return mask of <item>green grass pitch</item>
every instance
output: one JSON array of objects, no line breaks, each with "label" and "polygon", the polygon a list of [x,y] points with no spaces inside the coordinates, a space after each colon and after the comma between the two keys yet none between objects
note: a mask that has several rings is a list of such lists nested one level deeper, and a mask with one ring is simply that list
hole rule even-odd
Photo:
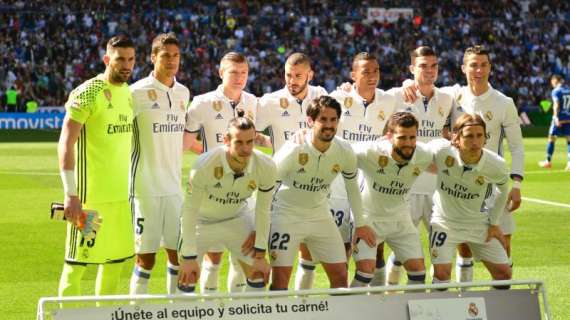
[{"label": "green grass pitch", "polygon": [[[48,207],[52,201],[63,199],[59,177],[55,142],[0,142],[0,202],[2,210],[0,217],[0,243],[2,247],[0,277],[0,311],[3,319],[34,319],[38,300],[42,296],[55,296],[62,265],[64,251],[65,223],[49,221]],[[516,213],[518,227],[513,241],[514,279],[540,279],[545,281],[554,320],[570,319],[570,294],[570,251],[568,247],[570,208],[538,203],[527,200]],[[545,170],[538,167],[537,162],[543,158],[546,138],[526,138],[526,178],[523,184],[523,197],[566,204],[570,204],[570,173],[563,171],[566,159],[566,145],[562,140],[557,143],[553,169]],[[165,256],[160,252],[150,285],[150,293],[165,293]],[[93,294],[95,269],[91,268],[87,272],[82,285],[84,295]],[[120,287],[121,293],[127,293],[132,261],[123,272],[123,277]],[[476,264],[475,280],[486,280],[490,278],[481,264]],[[327,287],[326,277],[319,267],[316,287]],[[186,173],[195,157],[189,154],[184,160]],[[225,290],[227,262],[221,272],[222,289]]]}]

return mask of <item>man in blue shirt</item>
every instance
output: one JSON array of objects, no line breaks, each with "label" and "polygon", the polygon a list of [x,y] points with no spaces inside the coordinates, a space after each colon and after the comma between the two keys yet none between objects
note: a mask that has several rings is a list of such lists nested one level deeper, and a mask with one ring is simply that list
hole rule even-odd
[{"label": "man in blue shirt", "polygon": [[567,141],[568,161],[565,170],[570,172],[570,87],[564,85],[564,78],[559,75],[553,75],[551,78],[551,84],[554,89],[552,90],[553,112],[552,122],[549,131],[546,160],[539,162],[539,166],[545,168],[551,168],[552,166],[551,161],[555,146],[556,137],[565,136]]}]

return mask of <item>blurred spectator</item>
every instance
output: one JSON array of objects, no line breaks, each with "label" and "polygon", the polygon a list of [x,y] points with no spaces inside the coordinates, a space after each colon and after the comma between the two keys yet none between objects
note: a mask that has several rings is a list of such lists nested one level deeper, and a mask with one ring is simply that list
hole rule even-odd
[{"label": "blurred spectator", "polygon": [[440,74],[438,86],[464,82],[460,67],[464,49],[474,44],[484,44],[492,50],[493,71],[491,81],[493,86],[513,98],[520,109],[537,107],[541,97],[550,92],[546,80],[553,73],[570,75],[570,2],[553,0],[439,1],[408,0],[406,6],[415,10],[411,20],[401,18],[395,22],[366,22],[368,7],[404,7],[400,1],[331,1],[275,1],[196,1],[170,0],[160,1],[160,9],[156,1],[142,0],[135,7],[128,1],[99,0],[89,1],[8,1],[0,3],[0,85],[4,90],[13,86],[23,94],[37,97],[38,104],[51,106],[62,105],[71,89],[104,69],[101,58],[106,40],[117,33],[128,33],[138,45],[137,62],[132,82],[146,76],[151,72],[148,44],[158,32],[174,31],[181,39],[182,66],[177,80],[191,88],[193,96],[215,89],[219,82],[216,63],[226,51],[237,50],[247,55],[251,65],[248,90],[258,96],[283,87],[281,68],[286,57],[294,51],[306,52],[314,62],[315,76],[313,83],[332,91],[338,84],[349,80],[350,60],[359,51],[368,51],[380,57],[382,75],[381,88],[385,89],[400,85],[402,80],[411,77],[408,71],[409,51],[419,45],[431,45],[438,51],[440,59]]}]

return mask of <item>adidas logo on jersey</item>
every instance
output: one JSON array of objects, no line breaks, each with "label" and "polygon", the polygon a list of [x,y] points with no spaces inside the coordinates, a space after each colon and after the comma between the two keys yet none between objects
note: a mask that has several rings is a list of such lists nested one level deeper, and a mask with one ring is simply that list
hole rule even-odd
[{"label": "adidas logo on jersey", "polygon": [[285,110],[281,115],[284,116],[290,116],[290,113],[289,115],[288,111]]},{"label": "adidas logo on jersey", "polygon": [[351,116],[350,112],[347,110],[346,110],[343,115],[346,116]]},{"label": "adidas logo on jersey", "polygon": [[462,112],[464,112],[463,108],[461,107],[463,106],[458,106],[457,109],[457,111]]},{"label": "adidas logo on jersey", "polygon": [[408,112],[412,112],[412,108],[411,107],[407,107],[405,111]]},{"label": "adidas logo on jersey", "polygon": [[159,109],[159,107],[158,103],[155,102],[152,106],[151,108],[154,109]]},{"label": "adidas logo on jersey", "polygon": [[215,187],[213,188],[222,188],[222,186],[220,182],[219,182],[213,186]]},{"label": "adidas logo on jersey", "polygon": [[219,112],[215,118],[217,120],[223,120],[224,119],[222,115],[221,115]]},{"label": "adidas logo on jersey", "polygon": [[449,176],[449,171],[450,170],[447,169],[443,170],[443,173]]},{"label": "adidas logo on jersey", "polygon": [[301,167],[297,172],[297,173],[304,174],[305,172],[305,171],[304,167]]}]

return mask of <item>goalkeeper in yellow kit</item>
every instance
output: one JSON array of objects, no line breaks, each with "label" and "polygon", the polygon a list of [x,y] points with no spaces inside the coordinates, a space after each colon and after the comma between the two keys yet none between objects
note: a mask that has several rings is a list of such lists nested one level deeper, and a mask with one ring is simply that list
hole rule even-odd
[{"label": "goalkeeper in yellow kit", "polygon": [[[132,100],[127,82],[132,73],[135,61],[135,53],[133,41],[123,35],[109,39],[103,60],[106,67],[104,73],[88,80],[72,91],[66,104],[66,113],[58,145],[59,166],[65,193],[64,212],[66,219],[70,222],[67,227],[65,261],[58,291],[58,295],[81,295],[80,282],[87,264],[99,264],[95,289],[95,295],[115,294],[124,261],[133,256],[133,232],[128,195],[128,184],[132,131]],[[83,209],[96,210],[102,219],[101,226],[94,239],[85,239],[79,229]]]}]

